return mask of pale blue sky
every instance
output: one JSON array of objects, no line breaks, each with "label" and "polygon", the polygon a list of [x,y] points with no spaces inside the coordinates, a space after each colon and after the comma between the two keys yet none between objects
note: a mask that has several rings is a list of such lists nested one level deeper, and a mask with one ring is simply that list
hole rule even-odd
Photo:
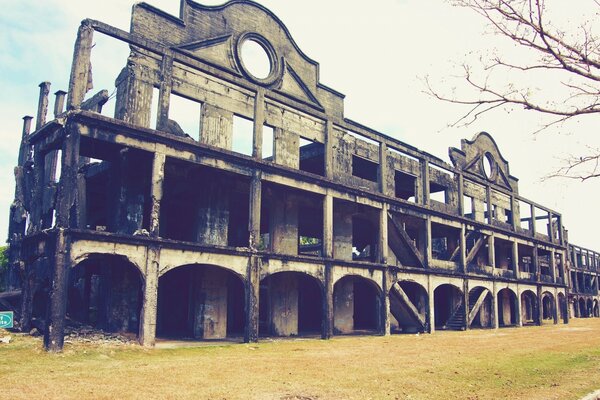
[{"label": "pale blue sky", "polygon": [[[466,127],[448,128],[464,111],[460,107],[438,102],[422,93],[424,86],[419,78],[428,75],[441,85],[451,85],[461,63],[495,51],[522,56],[513,46],[484,33],[485,29],[478,17],[466,10],[451,7],[441,0],[379,0],[376,8],[363,1],[345,0],[304,0],[300,2],[260,0],[283,21],[302,50],[321,65],[321,82],[345,94],[345,113],[347,117],[418,147],[448,161],[447,150],[449,146],[460,147],[460,138],[470,138],[483,129],[494,136],[505,158],[509,161],[512,174],[520,179],[520,194],[562,213],[573,243],[600,250],[600,244],[595,231],[600,224],[600,214],[595,209],[600,192],[600,180],[584,183],[562,180],[540,181],[541,177],[555,169],[559,158],[569,153],[578,154],[584,146],[600,147],[597,131],[597,119],[581,120],[535,136],[531,134],[542,120],[537,115],[520,110],[512,111],[499,110]],[[131,1],[123,0],[77,0],[66,1],[0,0],[2,34],[0,38],[0,117],[3,122],[0,129],[0,201],[0,238],[7,238],[7,220],[14,184],[13,168],[16,161],[23,115],[35,115],[39,83],[46,80],[52,83],[51,91],[66,90],[75,35],[79,22],[87,17],[103,21],[124,29],[128,28]],[[124,64],[127,50],[124,46],[111,47],[108,40],[97,35],[93,63],[95,92],[103,88],[113,90],[116,74]],[[178,14],[179,0],[152,0],[148,2],[173,14]]]}]

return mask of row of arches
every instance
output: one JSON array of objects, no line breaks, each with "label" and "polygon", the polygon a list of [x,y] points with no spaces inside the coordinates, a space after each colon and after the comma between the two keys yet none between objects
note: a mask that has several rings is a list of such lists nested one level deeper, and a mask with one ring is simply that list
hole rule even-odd
[{"label": "row of arches", "polygon": [[[558,311],[553,293],[543,292],[540,303],[532,290],[524,291],[517,302],[517,294],[507,287],[499,291],[496,298],[489,289],[479,286],[470,289],[467,298],[459,287],[447,283],[436,286],[431,297],[423,286],[413,281],[395,282],[389,292],[391,333],[412,333],[433,330],[460,330],[468,328],[491,328],[495,325],[494,304],[496,300],[498,312],[497,320],[500,327],[541,323],[566,318],[566,302],[563,293],[558,295]],[[159,278],[156,325],[157,337],[188,339],[242,339],[246,325],[246,290],[242,276],[220,266],[192,264],[171,269]],[[138,268],[124,257],[109,255],[93,255],[78,264],[70,272],[67,314],[71,318],[106,330],[138,333],[143,300],[144,282]],[[324,317],[324,287],[317,278],[304,273],[284,271],[272,274],[260,280],[258,324],[260,336],[300,336],[321,335]],[[336,281],[333,288],[333,334],[372,333],[383,331],[385,320],[382,306],[385,298],[381,289],[373,280],[350,274]]]},{"label": "row of arches", "polygon": [[600,317],[600,311],[598,301],[597,299],[586,298],[582,297],[573,297],[573,307],[572,311],[575,318]]}]

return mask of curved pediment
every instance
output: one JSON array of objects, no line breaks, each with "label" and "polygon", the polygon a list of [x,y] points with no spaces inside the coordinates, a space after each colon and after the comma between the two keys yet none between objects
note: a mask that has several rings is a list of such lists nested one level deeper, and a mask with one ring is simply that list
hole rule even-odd
[{"label": "curved pediment", "polygon": [[[321,108],[324,101],[320,100],[319,90],[324,88],[318,81],[318,63],[306,56],[296,44],[283,22],[264,6],[249,0],[233,0],[218,6],[207,6],[188,0],[182,0],[179,18],[167,14],[145,3],[134,5],[131,26],[131,32],[162,44],[177,51],[182,52],[275,91]],[[270,69],[264,77],[253,74],[249,64],[254,60],[242,52],[242,48],[248,40],[261,46],[270,62]]]},{"label": "curved pediment", "polygon": [[461,149],[449,148],[449,155],[455,167],[461,169],[465,175],[471,174],[512,191],[517,191],[517,179],[511,176],[509,170],[509,163],[502,155],[495,141],[491,135],[486,132],[480,132],[474,136],[472,140],[461,139]]}]

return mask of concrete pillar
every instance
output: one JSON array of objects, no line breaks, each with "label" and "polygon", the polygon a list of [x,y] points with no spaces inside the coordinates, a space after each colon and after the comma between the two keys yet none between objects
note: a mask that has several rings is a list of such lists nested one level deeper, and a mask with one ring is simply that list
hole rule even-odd
[{"label": "concrete pillar", "polygon": [[171,51],[165,49],[165,54],[163,54],[161,68],[161,79],[159,91],[158,106],[156,126],[156,130],[166,130],[168,125],[168,121],[172,83],[173,59],[173,55]]},{"label": "concrete pillar", "polygon": [[334,328],[334,298],[333,275],[333,265],[330,263],[325,263],[325,272],[323,300],[323,312],[322,335],[322,339],[328,339],[333,336]]},{"label": "concrete pillar", "polygon": [[533,248],[533,254],[532,261],[535,273],[535,278],[537,282],[540,282],[541,278],[541,269],[539,264],[538,251],[538,247],[536,244]]},{"label": "concrete pillar", "polygon": [[245,303],[246,322],[244,340],[246,343],[258,341],[259,331],[259,302],[260,280],[260,272],[262,265],[261,258],[256,256],[251,256],[248,262],[247,278],[245,283],[246,305]]},{"label": "concrete pillar", "polygon": [[163,185],[165,170],[165,163],[166,157],[164,153],[156,152],[154,156],[151,181],[151,206],[149,230],[150,230],[150,235],[154,237],[158,237],[160,233],[160,208],[163,192]]},{"label": "concrete pillar", "polygon": [[334,310],[334,328],[335,332],[343,334],[350,333],[354,330],[354,281],[351,279],[343,279],[338,281],[335,287],[333,304]]},{"label": "concrete pillar", "polygon": [[333,258],[334,251],[333,244],[333,227],[334,223],[333,218],[333,198],[331,194],[326,194],[323,200],[323,257],[328,258]]},{"label": "concrete pillar", "polygon": [[521,295],[517,287],[516,296],[516,312],[517,324],[520,328],[521,327],[523,326],[523,322],[522,307]]},{"label": "concrete pillar", "polygon": [[54,117],[56,117],[61,114],[64,110],[65,97],[67,93],[63,90],[59,90],[54,93],[55,94],[54,113]]},{"label": "concrete pillar", "polygon": [[[31,323],[33,304],[33,298],[35,290],[34,277],[34,272],[35,268],[29,262],[25,262],[24,267],[22,283],[21,305],[20,326],[22,332],[28,332],[31,328]],[[40,260],[36,261],[40,263]]]},{"label": "concrete pillar", "polygon": [[512,241],[512,265],[514,274],[516,279],[520,279],[519,262],[518,242]]},{"label": "concrete pillar", "polygon": [[262,148],[263,132],[263,128],[265,117],[265,111],[264,90],[262,87],[258,87],[257,92],[255,96],[254,103],[254,114],[253,137],[253,149],[252,153],[253,157],[262,160]]},{"label": "concrete pillar", "polygon": [[50,82],[42,82],[39,84],[40,90],[38,104],[37,114],[36,121],[36,131],[40,128],[45,124],[47,115],[48,107],[48,99],[50,88]]},{"label": "concrete pillar", "polygon": [[488,184],[486,187],[486,199],[488,214],[488,218],[487,223],[492,224],[492,221],[496,218],[493,214],[493,209],[491,197],[491,188]]},{"label": "concrete pillar", "polygon": [[460,241],[460,262],[463,272],[466,274],[468,270],[467,259],[467,255],[466,232],[466,228],[465,224],[461,224]]},{"label": "concrete pillar", "polygon": [[378,179],[378,183],[379,191],[386,196],[387,192],[387,176],[388,172],[387,157],[387,147],[386,143],[382,142],[379,145],[379,164]]},{"label": "concrete pillar", "polygon": [[549,259],[551,278],[553,283],[556,283],[556,261],[555,254],[554,250],[550,250],[550,261]]},{"label": "concrete pillar", "polygon": [[469,301],[469,288],[468,279],[463,279],[463,302],[465,310],[465,319],[464,324],[465,330],[470,330],[469,317],[470,306]]},{"label": "concrete pillar", "polygon": [[428,299],[428,304],[429,308],[428,317],[429,333],[435,333],[435,315],[434,288],[433,283],[431,279],[431,275],[428,275],[428,287],[427,289],[429,298]]},{"label": "concrete pillar", "polygon": [[290,273],[282,273],[271,276],[270,280],[270,285],[271,327],[274,334],[278,336],[289,336],[298,334],[298,309],[299,289],[297,276]]},{"label": "concrete pillar", "polygon": [[381,333],[385,336],[389,336],[391,332],[391,322],[390,303],[390,299],[389,295],[390,285],[392,281],[388,268],[383,269],[382,288],[382,299],[381,304],[382,312],[381,329]]},{"label": "concrete pillar", "polygon": [[117,78],[115,83],[117,90],[115,108],[115,118],[139,126],[150,128],[153,89],[153,85],[145,81],[142,75],[142,67],[129,61]]},{"label": "concrete pillar", "polygon": [[53,266],[51,291],[50,296],[50,305],[46,323],[46,330],[44,333],[44,346],[46,350],[53,352],[58,352],[62,351],[64,343],[64,336],[65,320],[68,292],[68,277],[70,266],[69,256],[70,246],[70,240],[62,227],[57,230],[56,237],[55,252],[53,258],[52,266]]},{"label": "concrete pillar", "polygon": [[537,303],[537,310],[533,310],[537,318],[537,320],[535,321],[537,325],[542,325],[543,317],[543,310],[542,291],[542,287],[538,285],[537,288],[537,299],[536,297]]},{"label": "concrete pillar", "polygon": [[429,215],[425,218],[425,232],[424,239],[425,251],[423,255],[424,259],[425,268],[430,268],[430,263],[433,258],[432,253],[432,230],[431,219]]},{"label": "concrete pillar", "polygon": [[261,177],[261,171],[255,170],[252,177],[250,188],[249,211],[249,247],[254,250],[258,249],[260,242],[260,232],[261,210],[261,194],[262,190]]},{"label": "concrete pillar", "polygon": [[160,250],[159,246],[151,245],[147,247],[142,306],[140,324],[140,331],[139,338],[141,346],[149,347],[153,347],[155,343],[157,316],[158,282],[159,278]]},{"label": "concrete pillar", "polygon": [[488,235],[488,251],[489,265],[493,267],[494,268],[496,267],[495,256],[495,237],[493,231],[489,237]]},{"label": "concrete pillar", "polygon": [[[493,283],[492,298],[492,314],[493,319],[492,322],[492,326],[495,330],[499,328],[499,305],[498,296],[499,296],[497,287],[497,283],[494,279]],[[506,325],[506,321],[504,318],[505,323]],[[503,300],[503,304],[505,303]]]},{"label": "concrete pillar", "polygon": [[458,173],[457,177],[458,181],[458,213],[460,216],[464,216],[464,177],[462,173]]},{"label": "concrete pillar", "polygon": [[90,25],[90,21],[84,19],[79,28],[76,41],[74,47],[74,54],[69,84],[67,104],[67,109],[71,110],[79,108],[88,90],[92,89],[91,61],[91,50],[93,46],[93,29]]},{"label": "concrete pillar", "polygon": [[333,153],[334,153],[333,145],[334,137],[334,131],[333,124],[331,119],[327,119],[325,125],[325,177],[332,180],[334,173],[333,158],[334,159]]},{"label": "concrete pillar", "polygon": [[421,159],[420,164],[421,169],[422,187],[423,192],[422,195],[422,204],[427,205],[429,204],[429,168],[428,161],[424,159]]},{"label": "concrete pillar", "polygon": [[383,264],[387,264],[388,260],[388,210],[388,203],[382,203],[382,208],[379,213],[379,227],[378,256],[378,262]]}]

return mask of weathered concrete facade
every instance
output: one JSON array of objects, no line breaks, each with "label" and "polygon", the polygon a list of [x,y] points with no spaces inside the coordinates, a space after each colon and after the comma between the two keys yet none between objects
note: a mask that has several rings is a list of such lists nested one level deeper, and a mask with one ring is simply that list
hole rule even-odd
[{"label": "weathered concrete facade", "polygon": [[[20,274],[22,289],[21,326],[27,330],[33,316],[46,320],[46,348],[61,350],[66,316],[113,330],[137,331],[141,344],[153,346],[156,336],[205,339],[241,338],[254,342],[262,335],[319,335],[324,338],[348,333],[433,332],[437,329],[493,328],[568,321],[567,305],[569,276],[566,265],[576,251],[568,245],[560,214],[519,196],[518,183],[491,136],[484,132],[448,151],[452,164],[343,117],[343,95],[319,83],[318,65],[299,49],[282,23],[272,12],[251,1],[234,0],[222,6],[209,7],[183,0],[178,18],[143,3],[134,5],[130,33],[93,20],[83,20],[77,36],[68,93],[56,92],[54,119],[46,123],[49,83],[42,83],[35,131],[31,132],[31,118],[26,116],[18,166],[15,170],[17,185],[10,226],[11,264]],[[94,35],[104,34],[129,44],[132,52],[116,82],[115,117],[100,114],[109,91],[87,96],[92,81],[90,57]],[[197,103],[198,130],[185,133],[169,113],[173,95]],[[268,62],[266,72],[255,68],[244,47],[254,45]],[[597,311],[597,275],[594,271],[595,298]]]}]

